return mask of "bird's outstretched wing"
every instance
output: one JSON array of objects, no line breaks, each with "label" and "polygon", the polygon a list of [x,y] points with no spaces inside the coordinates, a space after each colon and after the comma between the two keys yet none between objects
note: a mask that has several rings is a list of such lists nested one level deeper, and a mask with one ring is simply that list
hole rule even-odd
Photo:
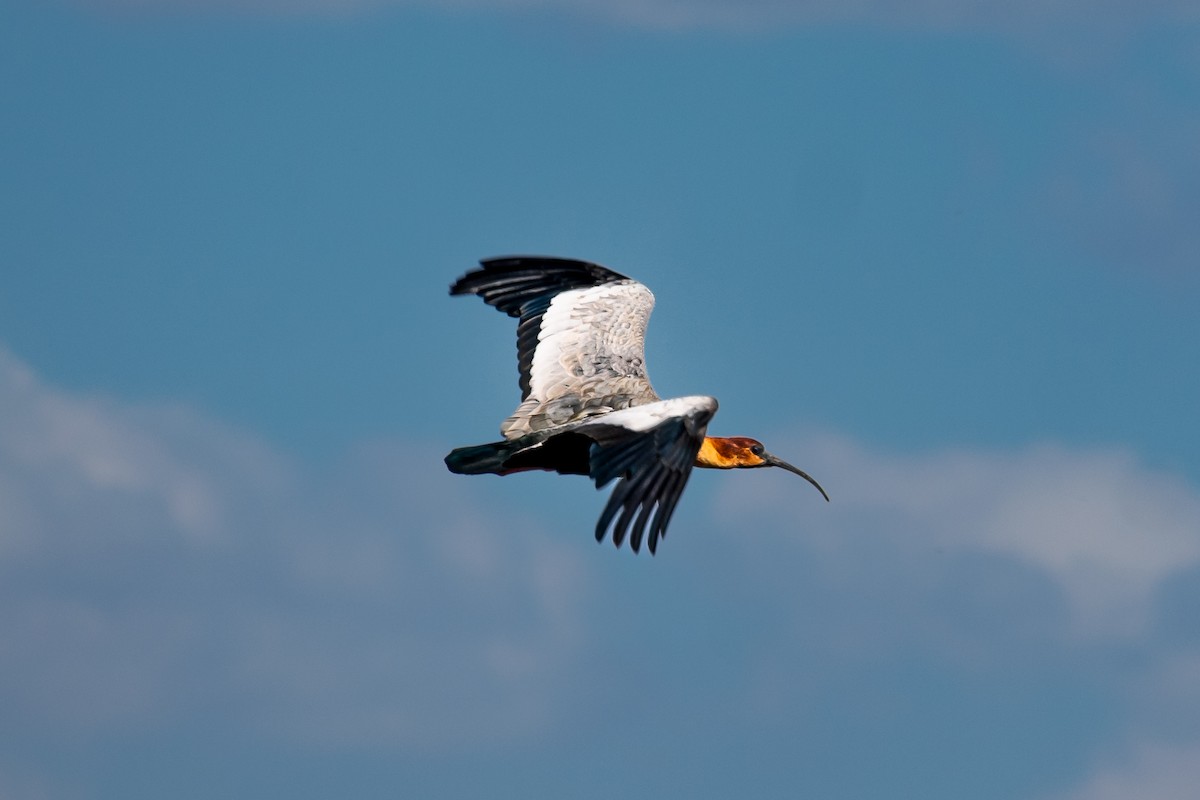
[{"label": "bird's outstretched wing", "polygon": [[462,276],[450,288],[451,295],[476,294],[488,304],[518,319],[517,347],[522,403],[501,426],[502,435],[510,439],[606,412],[657,400],[645,372],[643,340],[655,298],[644,285],[599,265],[577,260],[531,256],[517,256],[482,260],[481,267]]},{"label": "bird's outstretched wing", "polygon": [[655,402],[615,412],[579,424],[573,431],[593,439],[589,460],[590,475],[598,489],[614,479],[619,479],[596,526],[596,540],[601,541],[611,525],[613,543],[619,547],[628,534],[631,548],[637,553],[645,536],[652,555],[665,531],[692,470],[697,453],[704,439],[707,425],[717,410],[717,401],[712,397],[695,396]]}]

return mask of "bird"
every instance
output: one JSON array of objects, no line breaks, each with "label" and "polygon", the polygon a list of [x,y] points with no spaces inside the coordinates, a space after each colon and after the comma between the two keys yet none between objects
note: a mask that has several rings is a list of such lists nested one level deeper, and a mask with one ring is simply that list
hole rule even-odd
[{"label": "bird", "polygon": [[769,453],[760,441],[747,437],[708,437],[705,432],[719,405],[714,397],[700,395],[661,399],[647,377],[643,339],[656,298],[644,284],[596,263],[566,258],[524,255],[486,258],[450,286],[450,296],[474,295],[517,321],[517,352],[521,403],[500,425],[501,441],[453,449],[444,459],[452,473],[509,475],[534,469],[589,477],[598,489],[617,481],[595,527],[595,539],[601,543],[611,527],[611,540],[618,549],[627,538],[635,554],[644,540],[654,555],[694,467],[722,469],[778,467],[803,477],[829,500],[822,486],[804,471]]}]

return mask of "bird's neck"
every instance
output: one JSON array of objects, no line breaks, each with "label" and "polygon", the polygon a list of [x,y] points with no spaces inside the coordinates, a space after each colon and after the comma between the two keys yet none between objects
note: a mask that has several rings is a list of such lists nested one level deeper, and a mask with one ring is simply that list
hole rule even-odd
[{"label": "bird's neck", "polygon": [[722,469],[731,469],[738,465],[738,461],[736,457],[737,448],[731,440],[721,437],[705,437],[695,460],[695,466],[700,467]]}]

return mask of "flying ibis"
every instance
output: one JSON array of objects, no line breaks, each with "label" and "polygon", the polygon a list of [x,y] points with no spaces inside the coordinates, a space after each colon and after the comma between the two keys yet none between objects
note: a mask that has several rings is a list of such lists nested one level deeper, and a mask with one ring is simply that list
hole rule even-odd
[{"label": "flying ibis", "polygon": [[517,319],[517,344],[521,404],[500,426],[503,441],[454,449],[444,460],[453,473],[506,475],[533,469],[588,476],[599,489],[615,479],[617,483],[594,531],[599,542],[609,530],[617,548],[628,536],[632,550],[638,552],[644,537],[654,554],[694,466],[718,469],[780,467],[803,477],[829,499],[823,488],[805,472],[766,451],[761,443],[748,437],[706,437],[707,425],[719,407],[716,399],[704,395],[661,400],[647,379],[643,341],[655,298],[645,285],[597,264],[563,258],[516,256],[482,260],[481,267],[462,276],[450,287],[450,295],[479,295],[484,302]]}]

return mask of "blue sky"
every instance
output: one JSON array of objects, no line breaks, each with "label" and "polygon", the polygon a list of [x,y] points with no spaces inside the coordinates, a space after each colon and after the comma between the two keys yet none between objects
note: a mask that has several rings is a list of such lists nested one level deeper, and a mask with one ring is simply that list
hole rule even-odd
[{"label": "blue sky", "polygon": [[[1188,3],[832,3],[239,0],[0,0],[0,570],[0,798],[314,797],[754,797],[1183,800],[1200,780],[1200,366],[1196,351],[1200,272],[1200,22]],[[448,284],[482,257],[523,251],[589,258],[645,281],[659,298],[646,347],[659,393],[718,396],[713,434],[752,435],[823,482],[832,504],[786,473],[695,474],[657,558],[597,546],[589,534],[604,501],[585,481],[538,475],[474,480],[446,474],[440,457],[453,446],[489,441],[517,400],[512,322],[475,301],[447,297]]]}]

